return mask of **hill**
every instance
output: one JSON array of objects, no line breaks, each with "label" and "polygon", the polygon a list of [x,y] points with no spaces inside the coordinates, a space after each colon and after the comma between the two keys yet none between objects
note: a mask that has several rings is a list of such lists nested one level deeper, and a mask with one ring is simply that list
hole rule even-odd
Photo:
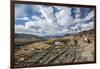
[{"label": "hill", "polygon": [[92,30],[84,31],[80,32],[76,34],[66,35],[62,37],[56,38],[51,38],[50,40],[50,38],[44,41],[30,42],[32,43],[25,45],[27,44],[23,44],[26,46],[24,47],[23,47],[17,50],[15,53],[16,54],[15,57],[16,63],[15,61],[15,66],[19,66],[20,68],[20,65],[25,66],[23,65],[27,66],[31,66],[33,63],[34,65],[37,64],[35,65],[42,64],[51,64],[68,63],[83,62],[89,62],[94,61],[95,57],[94,59],[95,55],[95,32],[93,28]]}]

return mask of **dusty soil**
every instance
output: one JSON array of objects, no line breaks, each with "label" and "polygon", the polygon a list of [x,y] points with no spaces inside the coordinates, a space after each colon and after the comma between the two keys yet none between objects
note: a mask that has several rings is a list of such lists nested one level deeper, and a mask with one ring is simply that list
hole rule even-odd
[{"label": "dusty soil", "polygon": [[[50,64],[55,64],[70,63],[81,62],[94,61],[95,57],[94,59],[95,55],[95,39],[94,30],[90,31],[87,31],[80,33],[77,35],[63,36],[65,37],[59,38],[58,38],[50,40],[50,39],[46,41],[37,42],[29,44],[16,51],[15,52],[15,66],[21,66],[19,65],[25,66],[29,66],[33,64],[35,65]],[[55,42],[58,41],[63,42],[63,45],[59,46],[60,45],[56,46],[54,45],[54,41]]]}]

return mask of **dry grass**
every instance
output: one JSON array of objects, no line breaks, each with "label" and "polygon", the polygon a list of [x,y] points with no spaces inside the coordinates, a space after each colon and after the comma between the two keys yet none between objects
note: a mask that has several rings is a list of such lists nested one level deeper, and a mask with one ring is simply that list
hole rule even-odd
[{"label": "dry grass", "polygon": [[[94,49],[95,45],[94,47],[94,37],[88,34],[86,35],[84,34],[80,36],[79,35],[77,36],[71,35],[73,36],[66,36],[62,38],[54,39],[48,39],[47,41],[43,41],[32,43],[28,45],[23,47],[17,51],[16,50],[15,56],[16,62],[20,60],[19,59],[25,58],[23,60],[28,58],[32,56],[37,56],[37,54],[35,55],[32,54],[34,53],[32,52],[37,51],[38,54],[38,51],[41,55],[42,51],[44,51],[51,46],[55,46],[55,50],[54,48],[54,51],[49,50],[52,52],[57,52],[58,49],[60,53],[60,50],[67,48],[65,49],[71,49],[70,53],[69,51],[70,55],[68,56],[66,57],[68,58],[62,58],[65,59],[63,63],[66,63],[67,61],[70,62],[71,61],[71,57],[73,59],[72,55],[73,56],[74,55],[78,55],[76,57],[74,56],[76,58],[74,62],[81,62],[90,61],[94,61],[94,53],[95,55]],[[56,41],[59,41],[64,43],[64,45],[58,46],[56,46],[54,44]],[[87,39],[91,42],[89,43],[85,41],[84,40],[85,39]],[[54,55],[54,53],[53,53],[49,56]],[[74,53],[73,50],[77,51]],[[46,57],[48,57],[47,54]],[[68,61],[69,59],[70,61]]]},{"label": "dry grass", "polygon": [[45,49],[49,47],[51,45],[45,44],[43,43],[45,42],[36,42],[38,43],[33,43],[27,46],[20,49],[21,50],[16,51],[15,56],[16,61],[20,60],[21,58],[25,58],[26,59],[31,56],[32,56],[33,51],[36,49]]}]

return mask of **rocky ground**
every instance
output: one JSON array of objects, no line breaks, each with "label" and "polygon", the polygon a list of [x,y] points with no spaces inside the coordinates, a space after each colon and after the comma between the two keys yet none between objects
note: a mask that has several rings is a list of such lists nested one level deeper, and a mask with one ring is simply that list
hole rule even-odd
[{"label": "rocky ground", "polygon": [[[80,33],[68,36],[65,36],[61,38],[48,39],[47,41],[41,41],[28,44],[20,49],[16,51],[15,52],[15,66],[26,66],[37,65],[52,64],[59,64],[68,63],[83,62],[94,61],[95,53],[95,39],[94,30],[88,30],[90,31],[85,31]],[[59,42],[59,43],[61,42],[62,44],[55,45],[55,42]]]}]

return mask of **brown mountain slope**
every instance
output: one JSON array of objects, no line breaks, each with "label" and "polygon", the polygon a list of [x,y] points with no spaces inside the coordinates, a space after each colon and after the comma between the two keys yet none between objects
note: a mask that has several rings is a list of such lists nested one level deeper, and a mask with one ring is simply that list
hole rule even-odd
[{"label": "brown mountain slope", "polygon": [[95,55],[95,39],[94,35],[95,37],[94,32],[95,34],[94,30],[87,30],[89,31],[84,31],[77,34],[66,36],[59,38],[53,38],[49,39],[46,41],[44,41],[32,43],[28,45],[27,45],[19,50],[15,52],[15,60],[16,58],[15,66],[19,66],[18,67],[21,65],[22,66],[26,65],[24,66],[29,66],[33,64],[36,65],[34,64],[38,65],[41,64],[39,65],[44,64],[53,64],[68,63],[83,62],[94,61],[95,57],[94,59]]}]

